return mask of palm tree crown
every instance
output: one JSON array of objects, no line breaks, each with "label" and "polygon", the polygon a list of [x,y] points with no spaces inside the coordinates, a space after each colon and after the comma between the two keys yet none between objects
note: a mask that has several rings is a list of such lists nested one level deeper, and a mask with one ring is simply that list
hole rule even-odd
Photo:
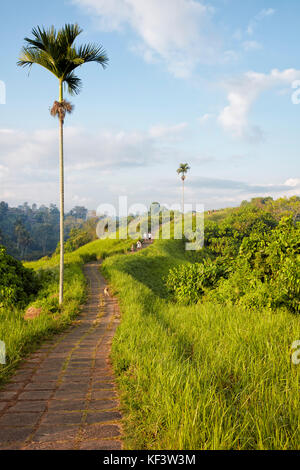
[{"label": "palm tree crown", "polygon": [[92,44],[87,44],[76,47],[74,44],[76,38],[82,33],[82,29],[76,24],[67,24],[57,32],[54,26],[47,29],[40,27],[32,28],[33,39],[25,37],[26,46],[23,47],[20,58],[17,64],[22,67],[27,67],[31,68],[33,64],[37,64],[45,68],[52,73],[63,83],[67,85],[69,94],[79,94],[81,87],[81,81],[74,73],[75,69],[88,62],[95,62],[105,68],[108,63],[108,58],[103,47]]},{"label": "palm tree crown", "polygon": [[183,164],[182,162],[177,170],[177,173],[182,176],[181,177],[181,178],[183,182],[186,178],[186,175],[187,173],[190,169],[189,165],[187,163]]}]

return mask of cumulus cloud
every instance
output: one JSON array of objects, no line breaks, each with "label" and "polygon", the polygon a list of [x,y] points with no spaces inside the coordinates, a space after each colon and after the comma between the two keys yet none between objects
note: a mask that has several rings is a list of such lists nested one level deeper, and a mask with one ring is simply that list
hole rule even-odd
[{"label": "cumulus cloud", "polygon": [[300,79],[300,70],[288,69],[281,71],[274,69],[268,74],[249,72],[238,78],[226,82],[225,85],[228,94],[227,96],[229,104],[221,111],[218,118],[219,122],[226,131],[239,138],[244,138],[250,141],[260,141],[263,137],[263,131],[258,126],[252,125],[248,122],[248,116],[250,109],[262,92],[282,85],[286,85],[290,86],[295,80]]},{"label": "cumulus cloud", "polygon": [[99,28],[104,31],[121,31],[129,28],[137,35],[137,41],[133,49],[139,52],[147,62],[163,61],[171,73],[178,77],[188,77],[199,63],[207,63],[212,61],[215,56],[215,52],[218,47],[217,35],[212,32],[211,17],[214,11],[211,7],[198,0],[76,0],[72,2],[78,5],[98,19]]},{"label": "cumulus cloud", "polygon": [[[152,165],[159,161],[163,155],[165,159],[174,157],[174,143],[180,141],[180,136],[188,124],[182,123],[177,125],[169,126],[164,125],[154,126],[147,130],[130,132],[105,130],[93,133],[81,128],[65,127],[65,162],[67,189],[67,196],[69,201],[91,201],[90,195],[100,182],[107,183],[107,175],[112,175]],[[11,129],[0,129],[0,199],[6,199],[10,201],[38,200],[44,203],[57,199],[58,167],[58,135],[56,129],[28,132]]]}]

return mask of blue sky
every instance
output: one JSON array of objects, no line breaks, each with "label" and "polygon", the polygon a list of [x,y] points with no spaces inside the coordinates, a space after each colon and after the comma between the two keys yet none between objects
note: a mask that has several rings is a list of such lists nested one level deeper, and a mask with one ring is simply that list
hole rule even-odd
[{"label": "blue sky", "polygon": [[78,72],[85,86],[79,96],[70,98],[76,111],[66,121],[65,143],[66,155],[66,206],[84,205],[92,209],[103,203],[116,203],[118,196],[127,195],[130,203],[149,203],[154,200],[170,204],[177,203],[180,198],[180,181],[175,173],[179,163],[188,162],[192,168],[186,183],[186,202],[204,204],[207,209],[239,204],[242,200],[265,195],[276,197],[298,195],[300,191],[299,153],[300,107],[292,103],[292,84],[300,78],[300,64],[298,58],[300,4],[298,0],[129,0],[54,0],[47,2],[28,0],[6,2],[2,7],[0,80],[6,84],[6,104],[0,104],[0,199],[14,205],[24,202],[46,204],[58,202],[58,140],[57,123],[49,114],[49,108],[57,96],[58,82],[46,71],[35,66],[30,73],[15,66],[25,36],[29,36],[33,26],[40,25],[59,27],[67,22],[78,22],[85,31],[77,41],[102,43],[111,59],[106,71],[95,65],[88,64]]}]

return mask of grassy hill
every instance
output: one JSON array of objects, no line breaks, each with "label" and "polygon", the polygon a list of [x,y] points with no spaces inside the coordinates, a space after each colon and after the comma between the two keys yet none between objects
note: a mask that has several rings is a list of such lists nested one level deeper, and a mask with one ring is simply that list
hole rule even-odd
[{"label": "grassy hill", "polygon": [[123,317],[114,342],[112,356],[122,393],[122,404],[126,419],[127,447],[133,449],[299,449],[299,404],[298,400],[300,369],[291,365],[290,350],[292,342],[300,337],[299,317],[284,310],[273,311],[266,309],[260,311],[208,302],[204,302],[189,306],[179,305],[169,299],[164,282],[170,268],[183,263],[188,265],[182,243],[177,241],[159,241],[145,251],[128,257],[119,256],[105,260],[103,267],[104,274],[108,277],[120,300]]},{"label": "grassy hill", "polygon": [[[47,257],[32,263],[26,263],[24,269],[32,269],[39,287],[38,294],[28,292],[26,307],[19,303],[0,309],[0,338],[6,340],[8,364],[0,367],[0,383],[5,381],[25,354],[35,349],[39,342],[70,325],[75,319],[86,296],[86,284],[82,270],[83,264],[91,260],[104,259],[101,269],[121,303],[122,321],[113,342],[112,359],[120,387],[125,424],[126,446],[131,449],[300,449],[299,402],[300,367],[291,363],[291,344],[300,339],[300,223],[300,198],[274,200],[260,198],[240,207],[205,214],[205,242],[202,251],[186,252],[184,240],[158,240],[144,251],[124,256],[132,244],[131,240],[97,240],[66,254],[65,287],[65,302],[61,311],[58,305],[58,256]],[[29,306],[42,309],[42,314],[30,323],[23,319],[24,310]],[[171,224],[171,234],[177,233],[180,224],[177,218]]]},{"label": "grassy hill", "polygon": [[118,256],[105,260],[102,268],[119,298],[123,317],[113,344],[112,358],[122,393],[122,405],[126,420],[127,447],[134,449],[298,449],[300,440],[299,403],[300,368],[291,363],[291,344],[300,338],[299,310],[300,292],[300,229],[298,219],[300,205],[297,197],[291,200],[259,201],[205,215],[205,245],[201,252],[186,253],[183,241],[173,240],[156,241],[148,250],[128,257]]}]

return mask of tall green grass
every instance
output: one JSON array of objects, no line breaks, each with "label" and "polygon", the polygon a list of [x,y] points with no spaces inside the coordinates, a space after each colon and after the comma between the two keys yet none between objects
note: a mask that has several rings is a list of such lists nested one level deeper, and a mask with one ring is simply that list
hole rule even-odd
[{"label": "tall green grass", "polygon": [[300,449],[300,423],[299,390],[300,368],[291,364],[290,349],[292,342],[300,338],[299,318],[285,311],[260,311],[215,305],[209,302],[188,307],[175,305],[168,300],[163,280],[170,267],[187,262],[181,241],[159,241],[143,252],[127,257],[118,256],[105,260],[102,269],[119,297],[123,316],[113,344],[112,357],[122,394],[122,405],[125,418],[126,447],[133,449]]}]

